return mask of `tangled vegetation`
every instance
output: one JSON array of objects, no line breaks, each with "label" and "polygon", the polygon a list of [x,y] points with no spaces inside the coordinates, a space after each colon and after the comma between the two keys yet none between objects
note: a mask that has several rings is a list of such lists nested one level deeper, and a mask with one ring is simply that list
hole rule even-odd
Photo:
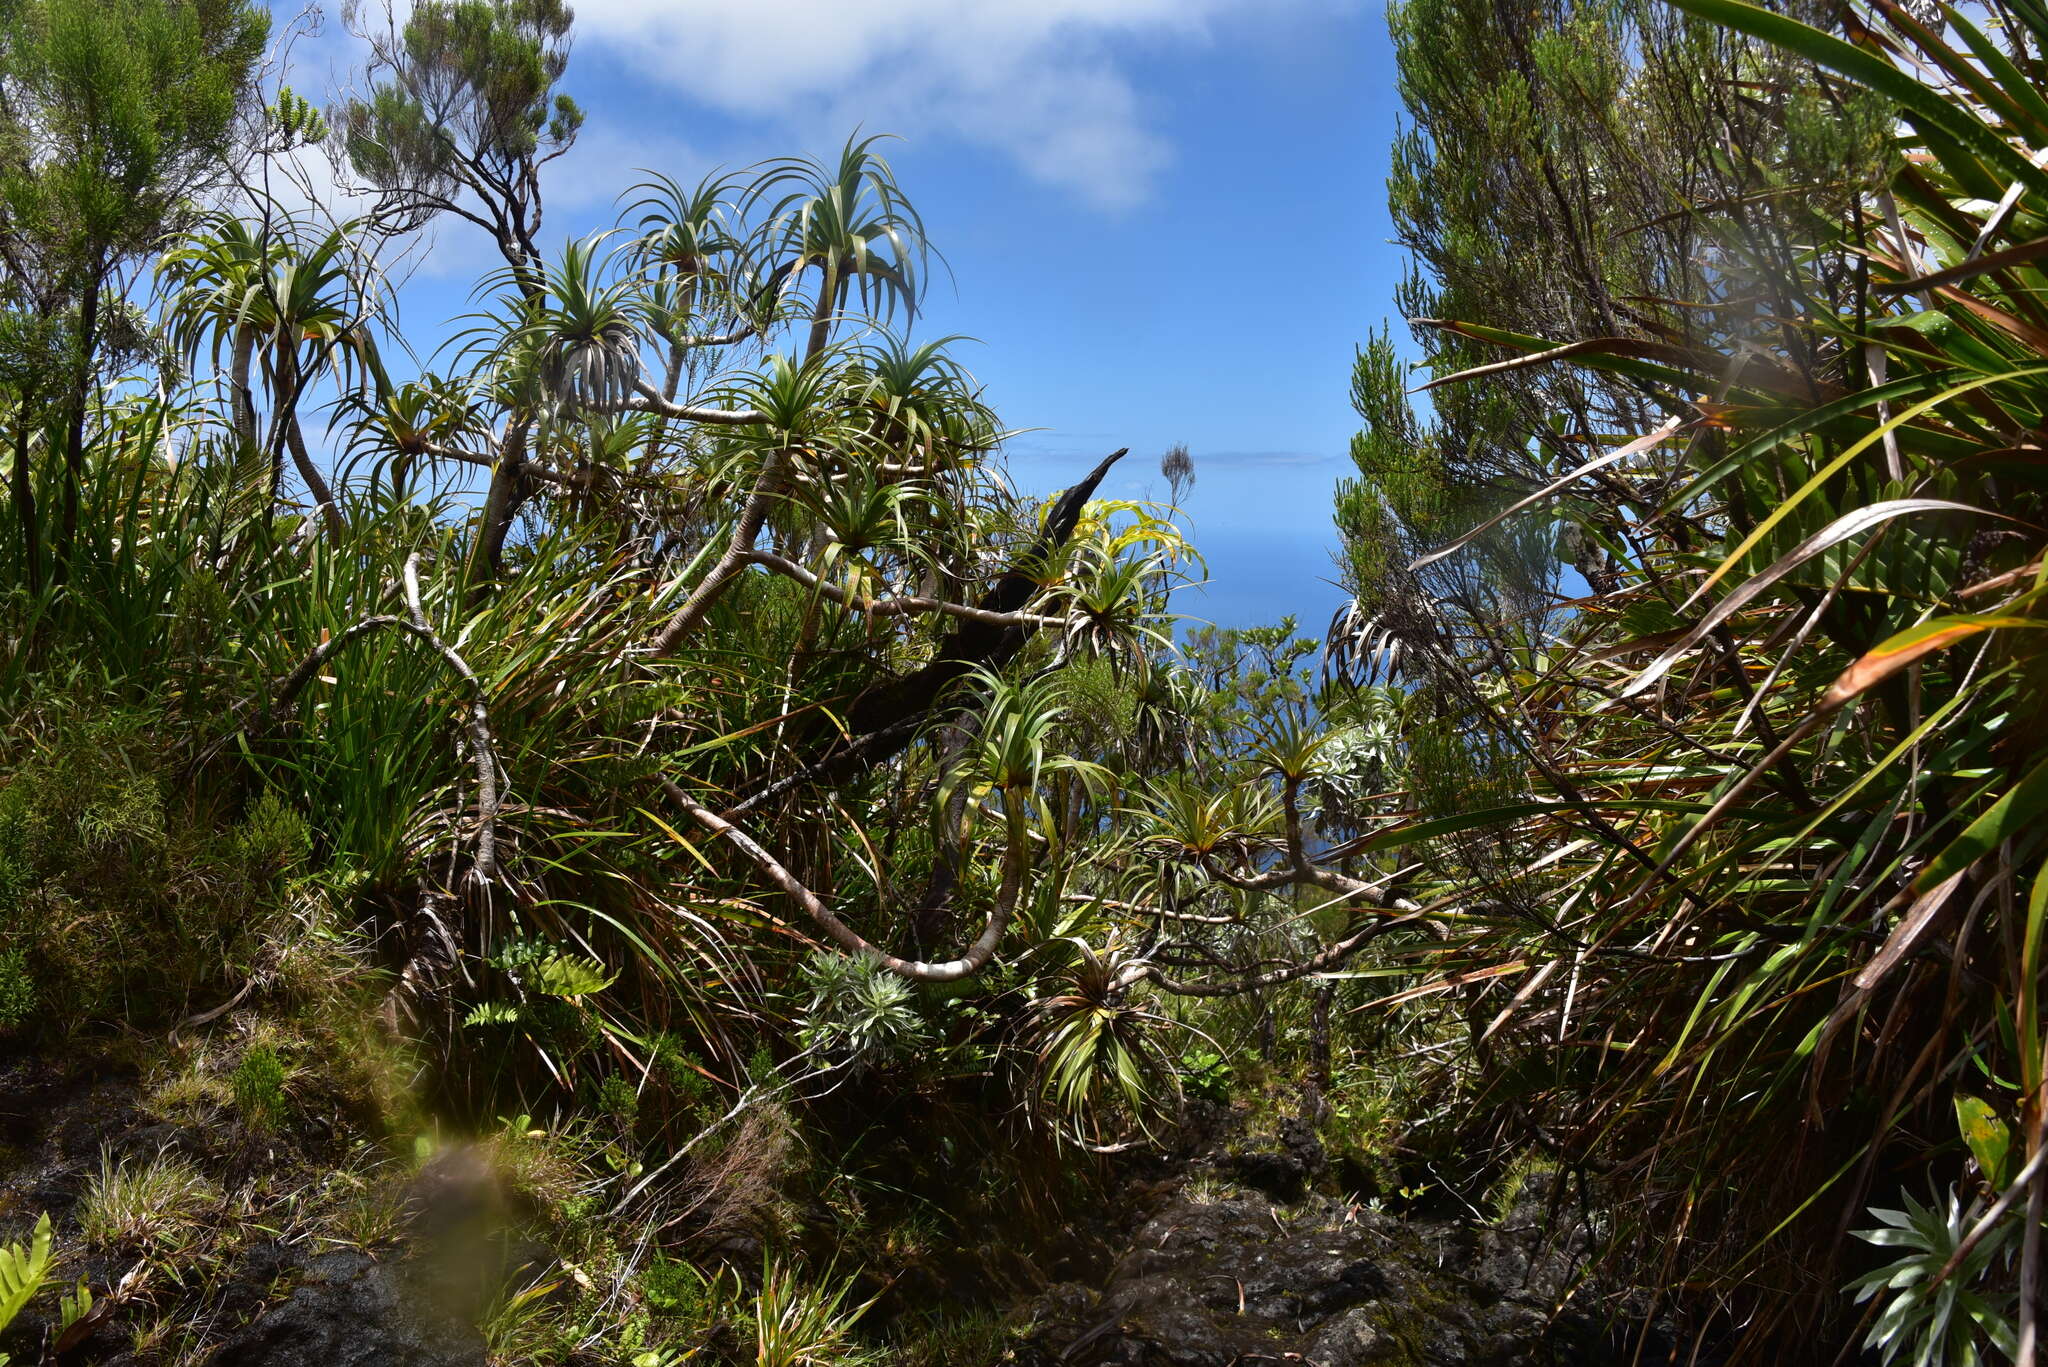
[{"label": "tangled vegetation", "polygon": [[[1560,1],[1513,14],[1467,0],[1405,0],[1392,15],[1410,117],[1391,187],[1432,406],[1418,413],[1389,337],[1359,351],[1357,469],[1334,503],[1350,604],[1320,645],[1276,627],[1188,631],[1172,596],[1202,570],[1177,510],[1194,466],[1168,452],[1166,505],[1097,496],[1118,451],[1042,500],[1005,479],[1002,426],[944,340],[912,340],[931,249],[876,138],[687,186],[649,174],[610,231],[542,253],[538,167],[574,149],[567,10],[558,0],[427,0],[371,44],[363,94],[321,114],[263,68],[264,14],[239,0],[25,0],[0,15],[0,464],[0,1032],[23,1054],[72,1050],[140,1074],[145,1115],[221,1134],[217,1174],[173,1151],[101,1155],[57,1250],[106,1273],[68,1293],[52,1335],[129,1322],[139,1361],[198,1361],[226,1334],[235,1231],[283,1225],[340,1246],[381,1247],[399,1226],[406,1183],[480,1154],[560,1260],[476,1306],[500,1362],[993,1362],[1010,1328],[965,1292],[936,1320],[885,1298],[907,1268],[1003,1259],[1108,1199],[1120,1156],[1160,1148],[1192,1108],[1306,1116],[1361,1200],[1506,1212],[1537,1171],[1611,1216],[1604,1286],[1651,1287],[1701,1344],[1758,1362],[1822,1341],[1923,1361],[2032,1360],[2039,1333],[2048,1100],[2039,995],[2048,907],[2042,448],[2048,370],[2046,13],[2031,0],[1782,13],[1731,0]],[[394,321],[389,260],[430,221],[499,252],[451,342],[421,364]],[[267,170],[313,148],[374,194],[369,215],[342,224],[283,206]],[[0,1254],[0,1327],[52,1278],[48,1221]],[[94,91],[114,96],[124,133],[76,116]]]}]

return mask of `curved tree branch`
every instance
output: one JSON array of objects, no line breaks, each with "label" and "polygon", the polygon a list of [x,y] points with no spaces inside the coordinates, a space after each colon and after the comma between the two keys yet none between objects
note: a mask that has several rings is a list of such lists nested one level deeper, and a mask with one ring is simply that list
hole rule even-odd
[{"label": "curved tree branch", "polygon": [[754,550],[746,557],[754,563],[788,577],[852,611],[873,617],[913,615],[932,612],[993,626],[1027,628],[1064,626],[1065,618],[1019,612],[999,612],[920,595],[904,595],[881,599],[858,596],[828,582],[803,565],[773,552]]},{"label": "curved tree branch", "polygon": [[946,982],[967,978],[986,966],[1006,930],[1020,893],[1028,858],[1028,844],[1016,820],[1012,820],[1004,877],[982,932],[960,957],[942,962],[906,960],[883,951],[852,929],[766,850],[737,827],[697,801],[671,780],[663,776],[659,781],[665,793],[710,832],[727,839],[800,906],[838,946],[852,953],[870,955],[886,970],[913,981]]},{"label": "curved tree branch", "polygon": [[444,642],[431,626],[422,608],[417,573],[419,551],[408,555],[403,571],[405,598],[414,627],[464,681],[470,689],[469,724],[478,785],[478,826],[477,850],[472,872],[485,885],[495,876],[496,848],[495,829],[499,808],[496,753],[484,699],[485,685],[460,654]]},{"label": "curved tree branch", "polygon": [[642,380],[636,383],[636,396],[613,408],[615,412],[642,412],[673,419],[717,425],[742,426],[765,421],[765,414],[755,409],[732,410],[675,403],[662,395],[654,386]]},{"label": "curved tree branch", "polygon": [[658,657],[671,654],[700,623],[720,594],[750,561],[755,542],[777,497],[781,494],[789,461],[788,451],[778,446],[769,452],[723,554],[665,628],[653,639],[651,652]]},{"label": "curved tree branch", "polygon": [[356,641],[383,629],[397,629],[425,643],[463,680],[471,694],[467,717],[479,786],[478,807],[479,831],[474,873],[483,882],[494,876],[496,865],[495,826],[500,803],[497,781],[497,758],[484,696],[484,685],[462,656],[440,638],[426,618],[420,600],[417,576],[418,551],[407,558],[403,572],[404,590],[409,616],[375,615],[364,619],[318,645],[278,682],[270,699],[257,714],[258,726],[291,713],[301,692],[324,665]]},{"label": "curved tree branch", "polygon": [[1118,986],[1129,987],[1148,978],[1173,995],[1197,997],[1217,997],[1232,996],[1281,984],[1333,969],[1387,930],[1415,919],[1416,913],[1381,912],[1378,919],[1304,960],[1263,972],[1220,982],[1186,982],[1167,977],[1158,964],[1149,960],[1134,960],[1119,975]]}]

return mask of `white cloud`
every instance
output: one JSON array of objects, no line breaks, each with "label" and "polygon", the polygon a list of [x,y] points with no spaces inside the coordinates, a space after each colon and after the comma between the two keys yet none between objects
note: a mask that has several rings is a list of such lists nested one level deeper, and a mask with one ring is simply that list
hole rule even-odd
[{"label": "white cloud", "polygon": [[[1258,23],[1286,12],[1345,7],[1355,0],[865,0],[576,0],[575,41],[694,101],[814,144],[832,141],[856,128],[951,139],[1011,159],[1030,176],[1111,212],[1141,204],[1173,153],[1159,127],[1160,103],[1133,79],[1133,52],[1209,44],[1221,22]],[[708,158],[671,135],[621,131],[606,91],[592,88],[573,61],[566,85],[592,112],[575,152],[548,167],[549,207],[591,210],[621,187],[623,170],[655,166],[687,182],[708,167]],[[336,94],[362,58],[362,49],[329,14],[293,46],[290,76],[310,94]]]},{"label": "white cloud", "polygon": [[1257,15],[1286,0],[871,0],[577,0],[578,36],[689,97],[738,116],[782,122],[814,135],[854,128],[949,135],[1012,157],[1031,175],[1112,212],[1143,201],[1172,150],[1148,117],[1147,101],[1112,48],[1119,42],[1204,41],[1214,20],[1230,15]]}]

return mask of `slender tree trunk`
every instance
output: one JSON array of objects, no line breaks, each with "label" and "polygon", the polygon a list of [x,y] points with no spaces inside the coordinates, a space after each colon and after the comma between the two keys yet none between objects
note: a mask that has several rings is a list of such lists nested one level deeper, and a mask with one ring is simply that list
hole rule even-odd
[{"label": "slender tree trunk", "polygon": [[344,535],[345,525],[334,496],[323,475],[309,457],[295,413],[288,419],[285,435],[297,472],[306,484],[331,540],[338,544]]},{"label": "slender tree trunk", "polygon": [[1311,1080],[1321,1093],[1327,1094],[1331,1086],[1331,1017],[1336,985],[1325,981],[1314,990],[1311,1009],[1310,1072]]},{"label": "slender tree trunk", "polygon": [[[525,415],[509,418],[487,492],[476,541],[466,572],[471,596],[504,574],[503,550],[515,517],[528,495],[530,482],[525,470],[533,419]],[[516,285],[527,302],[538,300],[547,292],[539,255],[529,244],[519,240],[508,231],[499,237],[500,250],[512,267]]]},{"label": "slender tree trunk", "polygon": [[513,521],[524,499],[526,480],[525,469],[530,419],[516,419],[509,422],[488,492],[469,572],[471,587],[475,589],[503,575],[503,549]]},{"label": "slender tree trunk", "polygon": [[829,338],[836,283],[836,273],[830,263],[822,263],[821,268],[821,282],[818,296],[813,308],[812,325],[806,352],[806,363],[822,351]]},{"label": "slender tree trunk", "polygon": [[78,348],[66,438],[61,513],[52,577],[55,584],[67,583],[80,514],[85,446],[85,424],[96,348],[103,269],[96,263],[88,274],[87,287],[81,303],[79,332],[76,342]]},{"label": "slender tree trunk", "polygon": [[1317,986],[1312,994],[1309,1064],[1303,1092],[1303,1115],[1311,1124],[1320,1124],[1329,1114],[1329,1096],[1331,1089],[1331,1009],[1335,993],[1335,984],[1324,982]]},{"label": "slender tree trunk", "polygon": [[35,499],[33,475],[30,465],[29,405],[25,397],[16,407],[13,446],[12,491],[15,513],[21,528],[21,548],[24,560],[24,575],[31,597],[39,596],[42,585],[42,571],[39,517]]},{"label": "slender tree trunk", "polygon": [[279,413],[278,419],[284,444],[324,523],[330,539],[337,544],[343,536],[345,528],[337,503],[325,478],[308,454],[296,413],[300,384],[296,347],[288,342],[279,352],[277,368]]},{"label": "slender tree trunk", "polygon": [[655,656],[670,655],[701,621],[725,586],[742,571],[773,505],[782,490],[789,453],[778,447],[769,453],[724,553],[666,628],[657,635],[652,644]]},{"label": "slender tree trunk", "polygon": [[[939,839],[935,843],[932,865],[927,885],[911,915],[911,939],[920,957],[940,942],[949,917],[965,856],[963,830],[972,785],[963,783],[955,785],[944,808]],[[950,723],[941,734],[938,768],[942,779],[962,762],[979,729],[980,717],[972,714]]]},{"label": "slender tree trunk", "polygon": [[259,435],[256,411],[250,383],[250,376],[256,341],[255,333],[245,328],[235,341],[230,362],[230,394],[233,423],[238,442],[248,451],[257,450]]}]

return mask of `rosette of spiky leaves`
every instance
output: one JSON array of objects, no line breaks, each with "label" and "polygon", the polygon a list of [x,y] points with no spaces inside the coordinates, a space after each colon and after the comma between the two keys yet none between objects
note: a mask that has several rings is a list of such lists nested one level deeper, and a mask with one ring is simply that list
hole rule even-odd
[{"label": "rosette of spiky leaves", "polygon": [[[1878,1349],[1885,1365],[1903,1359],[1916,1367],[1975,1367],[1987,1361],[2016,1361],[2016,1332],[2011,1319],[2019,1273],[2014,1265],[2022,1221],[2016,1218],[2001,1221],[1967,1250],[1964,1245],[1981,1212],[1975,1203],[1965,1208],[1953,1191],[1932,1205],[1922,1204],[1909,1192],[1901,1192],[1904,1210],[1871,1208],[1881,1226],[1853,1231],[1855,1237],[1877,1247],[1898,1252],[1896,1259],[1856,1279],[1850,1287],[1858,1304],[1889,1291],[1864,1340],[1864,1347]],[[2003,1358],[1988,1358],[1985,1347],[1994,1348]]]},{"label": "rosette of spiky leaves", "polygon": [[1073,654],[1141,659],[1170,646],[1171,636],[1159,590],[1164,570],[1157,555],[1134,556],[1117,554],[1103,546],[1090,544],[1079,548],[1069,563],[1069,577],[1055,598],[1054,609],[1064,615],[1063,646]]},{"label": "rosette of spiky leaves", "polygon": [[733,178],[719,173],[688,190],[667,176],[656,175],[631,189],[640,196],[628,205],[625,216],[637,215],[630,255],[641,281],[635,300],[645,330],[669,349],[664,393],[672,391],[687,365],[712,341],[742,339],[748,332],[764,338],[787,308],[787,302],[761,286],[746,250],[745,234],[737,220]]},{"label": "rosette of spiky leaves", "polygon": [[981,693],[981,721],[970,756],[971,763],[958,767],[941,787],[939,803],[942,808],[956,785],[969,781],[1000,797],[1008,812],[1033,816],[1045,832],[1055,824],[1041,791],[1042,781],[1054,775],[1069,777],[1097,796],[1112,789],[1116,776],[1103,765],[1060,753],[1055,744],[1066,709],[1067,683],[1057,672],[1017,681],[977,669],[961,684]]},{"label": "rosette of spiky leaves", "polygon": [[488,464],[490,435],[475,387],[463,378],[428,373],[380,392],[345,394],[341,408],[346,435],[343,470],[350,474],[368,462],[373,483],[388,475],[401,486],[413,470],[448,454],[459,464]]},{"label": "rosette of spiky leaves", "polygon": [[691,330],[701,310],[720,311],[736,267],[742,266],[743,239],[733,228],[733,182],[730,174],[714,174],[688,190],[666,175],[656,174],[626,192],[640,195],[626,207],[626,215],[639,214],[631,250],[637,264],[649,281],[667,280],[681,284],[688,292],[678,297],[680,307],[666,314],[659,334],[675,342]]},{"label": "rosette of spiky leaves", "polygon": [[815,955],[804,965],[803,978],[809,996],[798,1034],[804,1045],[829,1060],[859,1069],[886,1065],[911,1055],[926,1039],[927,1031],[916,1006],[914,986],[905,979],[884,969],[872,956],[829,952]]},{"label": "rosette of spiky leaves", "polygon": [[641,338],[635,304],[636,279],[614,269],[616,254],[603,249],[612,232],[565,243],[561,256],[540,269],[536,289],[530,273],[507,266],[490,274],[478,287],[477,294],[495,293],[494,305],[469,316],[472,324],[458,335],[458,359],[516,376],[515,387],[542,417],[553,419],[577,412],[617,410],[631,400],[641,377]]},{"label": "rosette of spiky leaves", "polygon": [[1170,858],[1197,860],[1223,854],[1243,857],[1249,850],[1266,847],[1277,824],[1277,805],[1267,785],[1252,783],[1225,784],[1219,789],[1177,771],[1151,780],[1140,792],[1138,804],[1125,810],[1149,848]]},{"label": "rosette of spiky leaves", "polygon": [[887,324],[898,308],[913,316],[918,307],[922,266],[928,251],[921,218],[899,189],[891,166],[874,149],[883,136],[848,141],[836,163],[826,165],[803,158],[771,162],[745,197],[747,207],[768,204],[753,255],[774,265],[765,287],[778,297],[790,272],[818,271],[808,355],[821,351],[828,339],[833,318],[849,291],[857,293],[868,316]]},{"label": "rosette of spiky leaves", "polygon": [[1173,1023],[1137,1004],[1125,979],[1130,956],[1114,947],[1099,952],[1081,940],[1068,939],[1074,953],[1061,990],[1036,1002],[1031,1026],[1041,1094],[1065,1123],[1086,1123],[1094,1141],[1100,1144],[1131,1124],[1142,1132],[1166,1102],[1177,1097],[1177,1080],[1170,1056],[1155,1043],[1153,1036]]},{"label": "rosette of spiky leaves", "polygon": [[658,420],[648,415],[628,413],[623,415],[593,414],[574,424],[559,426],[547,434],[546,454],[560,467],[586,480],[595,473],[621,474],[634,464],[637,455],[644,453],[657,431]]},{"label": "rosette of spiky leaves", "polygon": [[951,335],[913,346],[906,340],[886,334],[860,347],[850,356],[850,386],[869,417],[877,449],[886,453],[892,472],[936,478],[994,449],[1003,436],[998,422],[982,400],[980,387],[949,353],[948,346],[963,339]]},{"label": "rosette of spiky leaves", "polygon": [[710,395],[714,401],[760,413],[759,421],[735,430],[735,436],[751,442],[804,450],[813,463],[823,463],[831,453],[859,450],[864,434],[846,401],[844,362],[834,349],[801,360],[780,353],[769,356],[761,367],[728,380]]},{"label": "rosette of spiky leaves", "polygon": [[262,233],[258,226],[231,214],[208,219],[166,250],[158,264],[158,280],[168,293],[166,314],[169,338],[187,373],[191,373],[201,352],[206,351],[216,372],[223,370],[223,357],[231,357],[232,382],[246,388],[260,330],[254,319],[263,275],[286,256],[289,246],[279,237]]},{"label": "rosette of spiky leaves", "polygon": [[1259,722],[1252,758],[1261,770],[1279,777],[1286,784],[1297,787],[1311,776],[1323,771],[1322,754],[1336,738],[1337,733],[1314,724],[1292,711]]},{"label": "rosette of spiky leaves", "polygon": [[[934,520],[938,499],[922,481],[885,479],[875,475],[870,467],[858,467],[837,477],[801,479],[792,500],[792,512],[811,521],[822,543],[814,567],[821,576],[836,580],[851,592],[874,597],[883,576],[905,584],[936,563],[935,550],[919,532]],[[897,571],[890,575],[883,565],[893,565]]]}]

